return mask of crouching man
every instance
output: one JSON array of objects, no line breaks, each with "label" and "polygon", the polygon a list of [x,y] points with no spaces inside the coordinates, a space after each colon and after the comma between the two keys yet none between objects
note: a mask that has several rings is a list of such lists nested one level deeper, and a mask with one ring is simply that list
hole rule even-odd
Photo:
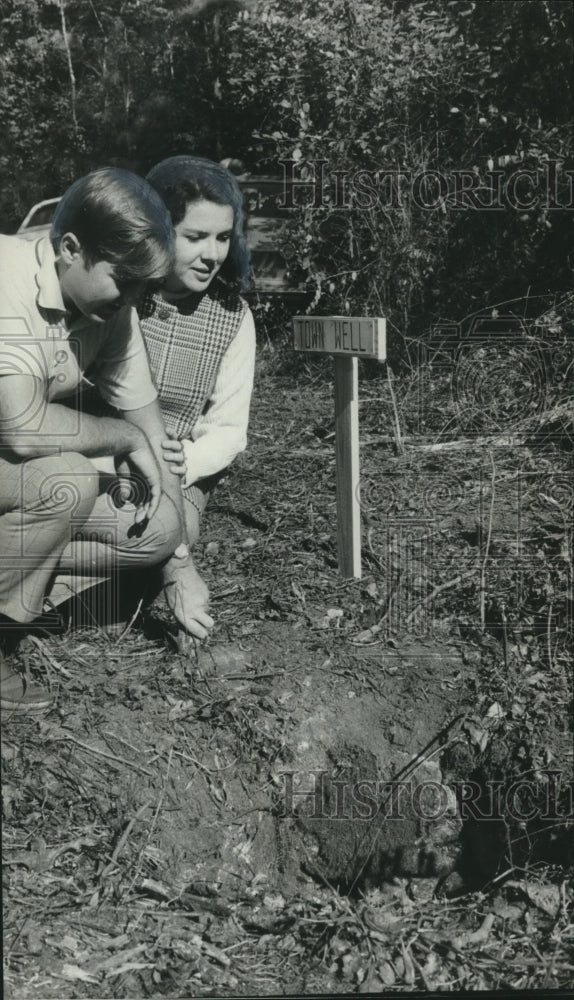
[{"label": "crouching man", "polygon": [[[0,633],[6,651],[19,636],[51,626],[43,610],[45,593],[57,569],[95,577],[141,566],[160,565],[168,603],[179,622],[193,634],[203,638],[213,623],[205,607],[186,601],[186,581],[197,581],[185,539],[180,484],[162,459],[162,443],[166,436],[134,307],[147,282],[162,279],[171,269],[174,232],[162,200],[143,179],[125,171],[105,167],[72,184],[57,207],[50,237],[30,244],[15,237],[0,236]],[[1,672],[1,709],[31,712],[48,708],[52,699],[37,685],[29,684],[2,655]],[[82,384],[94,384],[115,416],[95,416],[83,411],[75,398]],[[99,474],[96,461],[107,456],[112,475]],[[131,499],[126,503],[126,482]]]}]

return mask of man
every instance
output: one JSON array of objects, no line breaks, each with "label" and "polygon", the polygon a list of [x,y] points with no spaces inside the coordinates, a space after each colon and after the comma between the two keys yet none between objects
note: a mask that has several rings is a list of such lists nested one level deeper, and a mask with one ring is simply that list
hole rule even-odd
[{"label": "man", "polygon": [[[56,568],[105,578],[112,571],[143,565],[160,565],[168,603],[179,622],[194,635],[204,637],[213,623],[204,606],[198,607],[187,599],[197,575],[184,540],[180,482],[162,459],[162,442],[166,437],[133,304],[139,298],[147,282],[163,278],[171,269],[174,232],[162,201],[144,180],[128,172],[105,167],[79,180],[64,194],[55,215],[50,238],[29,244],[14,237],[0,237],[0,627],[6,643],[46,624],[42,611],[45,592]],[[2,659],[1,708],[10,711],[37,711],[46,708],[51,700],[38,686],[29,684]],[[86,383],[93,384],[117,416],[95,416],[61,402]],[[92,460],[107,458],[116,475],[99,475]],[[126,502],[126,491],[118,474],[129,479],[133,502]]]}]

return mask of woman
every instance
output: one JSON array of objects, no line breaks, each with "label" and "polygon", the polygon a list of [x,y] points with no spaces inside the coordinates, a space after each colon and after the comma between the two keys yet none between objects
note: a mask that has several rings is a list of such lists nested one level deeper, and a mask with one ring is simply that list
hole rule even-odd
[{"label": "woman", "polygon": [[[163,161],[152,169],[146,178],[168,207],[176,233],[174,267],[158,289],[148,294],[140,310],[140,322],[158,392],[161,410],[170,439],[163,444],[164,457],[172,471],[181,477],[188,542],[192,545],[198,540],[201,517],[214,484],[239,452],[245,449],[255,361],[255,331],[252,313],[239,293],[249,287],[250,263],[243,228],[242,193],[234,176],[224,166],[200,157],[178,156]],[[201,580],[193,599],[206,607],[208,594]]]}]

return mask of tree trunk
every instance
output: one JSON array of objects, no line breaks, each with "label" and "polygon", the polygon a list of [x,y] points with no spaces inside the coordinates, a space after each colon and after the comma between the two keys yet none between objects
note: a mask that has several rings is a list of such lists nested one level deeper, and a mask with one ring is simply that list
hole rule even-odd
[{"label": "tree trunk", "polygon": [[76,82],[71,55],[67,30],[65,12],[65,0],[59,0],[59,4],[62,35],[67,59],[68,69],[70,84],[71,106],[72,119],[75,137],[78,138],[78,127],[76,105]]}]

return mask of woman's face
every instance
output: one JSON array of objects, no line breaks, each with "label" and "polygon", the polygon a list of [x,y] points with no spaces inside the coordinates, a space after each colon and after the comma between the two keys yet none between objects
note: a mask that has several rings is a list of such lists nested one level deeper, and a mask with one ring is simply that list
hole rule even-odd
[{"label": "woman's face", "polygon": [[220,270],[229,253],[234,221],[232,207],[205,200],[188,203],[184,218],[175,227],[176,238],[175,247],[175,264],[164,285],[165,290],[176,293],[195,292],[204,292]]}]

